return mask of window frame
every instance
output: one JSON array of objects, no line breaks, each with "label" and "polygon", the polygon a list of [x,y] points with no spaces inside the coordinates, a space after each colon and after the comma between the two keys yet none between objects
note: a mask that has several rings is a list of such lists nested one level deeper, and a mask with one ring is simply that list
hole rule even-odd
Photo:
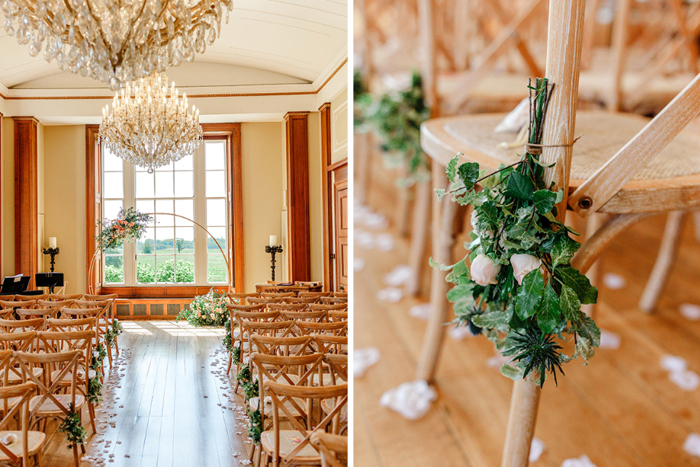
[{"label": "window frame", "polygon": [[[229,242],[226,249],[231,270],[232,285],[235,292],[243,292],[243,236],[241,141],[241,123],[215,123],[213,124],[202,124],[205,140],[225,140],[227,147],[228,164],[227,179],[227,214]],[[102,197],[101,188],[102,181],[101,150],[98,140],[99,125],[86,125],[86,192],[87,196],[86,237],[87,248],[86,271],[89,271],[90,262],[96,250],[95,236],[98,232],[97,221],[102,218]],[[124,298],[149,298],[192,297],[206,293],[211,289],[211,285],[178,284],[128,285],[111,284],[107,285],[102,283],[103,272],[102,268],[103,262],[99,257],[94,273],[97,293],[115,293]],[[227,292],[227,286],[224,284],[213,287],[220,292]]]}]

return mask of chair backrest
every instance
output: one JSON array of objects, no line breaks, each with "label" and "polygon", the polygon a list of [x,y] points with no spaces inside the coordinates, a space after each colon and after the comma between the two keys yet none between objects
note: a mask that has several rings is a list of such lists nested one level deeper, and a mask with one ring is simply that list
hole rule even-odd
[{"label": "chair backrest", "polygon": [[320,297],[320,302],[324,304],[347,304],[349,298],[345,297]]},{"label": "chair backrest", "polygon": [[260,294],[261,299],[262,298],[276,298],[293,297],[297,295],[293,292],[264,292]]},{"label": "chair backrest", "polygon": [[39,300],[36,304],[37,308],[53,308],[72,307],[76,300],[58,300],[54,301],[48,300]]},{"label": "chair backrest", "polygon": [[67,319],[80,319],[88,317],[89,318],[101,318],[105,312],[105,308],[101,307],[95,307],[93,308],[61,308],[61,317]]},{"label": "chair backrest", "polygon": [[49,300],[56,301],[73,300],[77,300],[82,298],[84,294],[50,294],[49,296]]},{"label": "chair backrest", "polygon": [[15,301],[33,301],[44,300],[48,298],[48,294],[32,295],[26,295],[18,294],[14,297]]},{"label": "chair backrest", "polygon": [[92,317],[87,318],[71,319],[64,318],[60,319],[55,318],[47,320],[48,331],[60,332],[79,331],[95,331],[97,323],[97,319]]},{"label": "chair backrest", "polygon": [[320,299],[320,297],[288,297],[284,299],[284,303],[295,304],[310,304],[317,303]]},{"label": "chair backrest", "polygon": [[260,297],[251,297],[247,299],[247,302],[251,304],[251,305],[262,304],[266,305],[268,304],[277,303],[281,303],[284,299],[285,297],[270,298]]},{"label": "chair backrest", "polygon": [[309,305],[302,303],[298,304],[294,304],[285,302],[286,303],[277,303],[268,305],[268,309],[272,311],[287,311],[291,310],[300,311],[305,310]]},{"label": "chair backrest", "polygon": [[309,305],[309,309],[315,311],[320,310],[333,311],[331,310],[340,311],[346,311],[348,307],[346,303],[340,303],[336,304],[313,304]]},{"label": "chair backrest", "polygon": [[[314,339],[310,336],[291,336],[281,337],[259,334],[250,332],[250,341],[254,349],[259,353],[271,355],[279,355],[283,356],[294,355],[301,355],[309,353],[315,353],[312,344]],[[290,322],[291,326],[295,323]]]},{"label": "chair backrest", "polygon": [[233,303],[233,299],[238,300],[238,304],[244,305],[248,303],[247,298],[255,298],[259,297],[259,293],[255,292],[256,293],[227,293],[225,297],[229,298]]},{"label": "chair backrest", "polygon": [[[15,357],[20,366],[25,383],[29,380],[35,383],[40,397],[29,415],[30,419],[39,410],[47,399],[51,400],[66,417],[70,414],[70,405],[75,406],[77,383],[77,367],[82,355],[80,350],[54,353],[36,353],[16,352]],[[67,399],[63,393],[66,387],[61,384],[67,375],[71,375],[70,394]],[[58,373],[47,382],[42,376],[51,374],[51,370],[56,367],[60,368]],[[37,367],[42,367],[43,375],[38,375],[32,370]]]},{"label": "chair backrest", "polygon": [[112,294],[92,295],[87,294],[83,296],[83,300],[90,301],[113,301],[117,299],[118,298],[118,294]]},{"label": "chair backrest", "polygon": [[36,300],[18,300],[12,301],[0,300],[0,309],[8,309],[13,310],[19,308],[23,308],[27,309],[36,306]]},{"label": "chair backrest", "polygon": [[[331,379],[331,385],[339,384],[348,382],[348,354],[324,354],[323,359],[324,363],[327,365]],[[323,378],[320,378],[320,384],[323,385]]]},{"label": "chair backrest", "polygon": [[330,310],[332,311],[328,311],[328,320],[332,322],[348,321],[349,313],[346,311],[340,311]]},{"label": "chair backrest", "polygon": [[84,330],[82,331],[40,331],[37,336],[39,342],[44,344],[45,353],[58,353],[70,351],[79,351],[83,354],[81,358],[84,358],[87,362],[91,354],[93,340],[96,336],[95,330]]},{"label": "chair backrest", "polygon": [[343,467],[347,466],[348,440],[347,436],[336,435],[327,433],[323,430],[318,429],[310,437],[311,444],[321,453],[321,467]]},{"label": "chair backrest", "polygon": [[313,322],[326,322],[327,320],[328,312],[324,310],[318,310],[316,311],[281,311],[280,313],[283,319],[294,320],[301,320]]},{"label": "chair backrest", "polygon": [[0,450],[12,463],[16,463],[21,460],[21,465],[25,466],[29,466],[29,447],[28,443],[29,425],[29,419],[28,402],[37,389],[36,383],[31,382],[24,383],[10,386],[0,387],[0,397],[4,409],[3,412],[4,416],[0,422],[0,431],[7,431],[10,424],[14,424],[15,420],[19,418],[20,422],[22,445],[22,453],[20,457],[14,453],[2,443],[0,443]]},{"label": "chair backrest", "polygon": [[307,298],[312,297],[316,298],[332,296],[332,292],[300,292],[298,297]]},{"label": "chair backrest", "polygon": [[22,309],[24,308],[15,310],[15,311],[20,320],[41,318],[46,319],[55,317],[58,313],[58,308],[38,308]]},{"label": "chair backrest", "polygon": [[37,336],[37,331],[27,331],[23,332],[0,333],[0,349],[7,351],[22,351],[26,352],[33,351],[34,349]]},{"label": "chair backrest", "polygon": [[254,334],[277,337],[290,337],[295,336],[293,329],[295,325],[295,321],[253,321],[243,320],[240,324],[244,335],[249,336]]},{"label": "chair backrest", "polygon": [[333,293],[334,297],[341,298],[348,298],[348,294],[347,292],[343,292],[337,291]]},{"label": "chair backrest", "polygon": [[43,318],[36,318],[32,319],[19,320],[7,319],[0,319],[0,332],[5,333],[9,333],[31,331],[38,331],[44,328],[46,320]]},{"label": "chair backrest", "polygon": [[231,311],[256,312],[260,312],[265,310],[265,304],[251,304],[247,305],[239,304],[226,304],[226,307]]},{"label": "chair backrest", "polygon": [[331,322],[321,323],[299,320],[295,322],[297,327],[303,335],[322,334],[326,334],[338,336],[346,336],[348,323],[346,322]]},{"label": "chair backrest", "polygon": [[348,340],[348,336],[339,336],[323,334],[313,334],[312,337],[315,345],[318,352],[326,354],[329,353],[340,354],[347,353]]},{"label": "chair backrest", "polygon": [[[272,398],[273,428],[273,462],[277,465],[290,465],[293,458],[297,456],[305,446],[310,445],[310,437],[314,430],[320,429],[325,430],[330,426],[337,425],[334,421],[339,419],[341,411],[345,408],[348,398],[348,384],[320,387],[315,387],[281,384],[272,380],[267,380],[263,385],[266,393]],[[301,438],[295,448],[281,457],[279,448],[280,444],[280,432],[284,429],[281,421],[280,412],[284,416],[285,422],[291,424],[292,428],[298,431]],[[314,411],[305,409],[320,406],[323,400],[333,400],[333,409],[328,413],[315,416]],[[305,414],[305,423],[289,411],[291,406],[300,413]]]}]

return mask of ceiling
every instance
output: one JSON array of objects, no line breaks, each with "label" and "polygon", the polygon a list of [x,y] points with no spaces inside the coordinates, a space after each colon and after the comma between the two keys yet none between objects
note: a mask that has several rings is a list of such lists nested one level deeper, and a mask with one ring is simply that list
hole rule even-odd
[{"label": "ceiling", "polygon": [[[176,82],[178,87],[210,88],[214,91],[219,87],[254,86],[262,91],[275,86],[302,86],[307,89],[312,85],[315,92],[347,58],[348,22],[347,0],[234,0],[234,7],[227,25],[222,20],[221,35],[213,45],[209,46],[204,54],[198,54],[194,61],[169,70],[168,77]],[[26,95],[34,90],[61,90],[69,95],[71,90],[108,89],[106,84],[61,71],[55,62],[47,63],[41,54],[37,57],[30,57],[27,45],[21,45],[1,28],[0,33],[0,86],[6,95]]]}]

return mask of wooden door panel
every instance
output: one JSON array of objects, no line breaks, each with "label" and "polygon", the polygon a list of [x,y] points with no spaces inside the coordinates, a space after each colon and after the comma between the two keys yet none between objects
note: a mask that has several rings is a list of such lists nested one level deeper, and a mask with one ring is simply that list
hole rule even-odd
[{"label": "wooden door panel", "polygon": [[349,209],[348,182],[347,179],[335,183],[334,188],[334,212],[335,216],[334,221],[335,243],[336,247],[335,272],[335,286],[337,290],[341,286],[348,287],[349,255],[348,241],[349,229]]}]

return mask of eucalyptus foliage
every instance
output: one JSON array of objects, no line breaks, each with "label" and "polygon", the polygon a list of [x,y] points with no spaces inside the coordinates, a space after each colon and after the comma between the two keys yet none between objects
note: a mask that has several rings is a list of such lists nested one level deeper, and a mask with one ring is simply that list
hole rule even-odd
[{"label": "eucalyptus foliage", "polygon": [[367,111],[367,117],[370,123],[382,141],[381,147],[391,165],[400,166],[404,165],[412,178],[426,176],[427,160],[421,149],[420,142],[420,125],[430,117],[430,111],[425,102],[425,97],[422,85],[422,79],[420,73],[414,72],[412,76],[411,87],[400,92],[382,95]]},{"label": "eucalyptus foliage", "polygon": [[[458,325],[468,325],[474,333],[484,333],[503,355],[513,357],[500,371],[516,381],[531,375],[543,386],[547,372],[556,378],[556,371],[563,373],[561,365],[579,357],[587,362],[600,342],[600,332],[594,321],[581,311],[582,304],[594,304],[597,299],[597,290],[586,277],[569,263],[581,244],[570,235],[579,235],[557,219],[557,205],[563,198],[563,190],[555,191],[543,181],[545,168],[535,150],[541,143],[542,127],[551,90],[546,79],[538,79],[534,87],[530,86],[531,106],[529,137],[530,148],[516,164],[501,167],[488,175],[474,161],[460,164],[458,156],[452,159],[445,170],[451,185],[448,190],[437,190],[439,199],[449,194],[456,203],[473,206],[471,242],[464,246],[470,251],[464,259],[451,266],[430,262],[433,266],[449,272],[446,279],[455,285],[447,294],[448,300],[453,303]],[[480,285],[473,280],[468,264],[480,255],[485,255],[497,271],[494,283]],[[527,272],[519,285],[511,260],[513,255],[531,255],[540,260],[540,265]],[[568,339],[574,340],[575,348],[573,355],[565,355],[559,342]]]}]

